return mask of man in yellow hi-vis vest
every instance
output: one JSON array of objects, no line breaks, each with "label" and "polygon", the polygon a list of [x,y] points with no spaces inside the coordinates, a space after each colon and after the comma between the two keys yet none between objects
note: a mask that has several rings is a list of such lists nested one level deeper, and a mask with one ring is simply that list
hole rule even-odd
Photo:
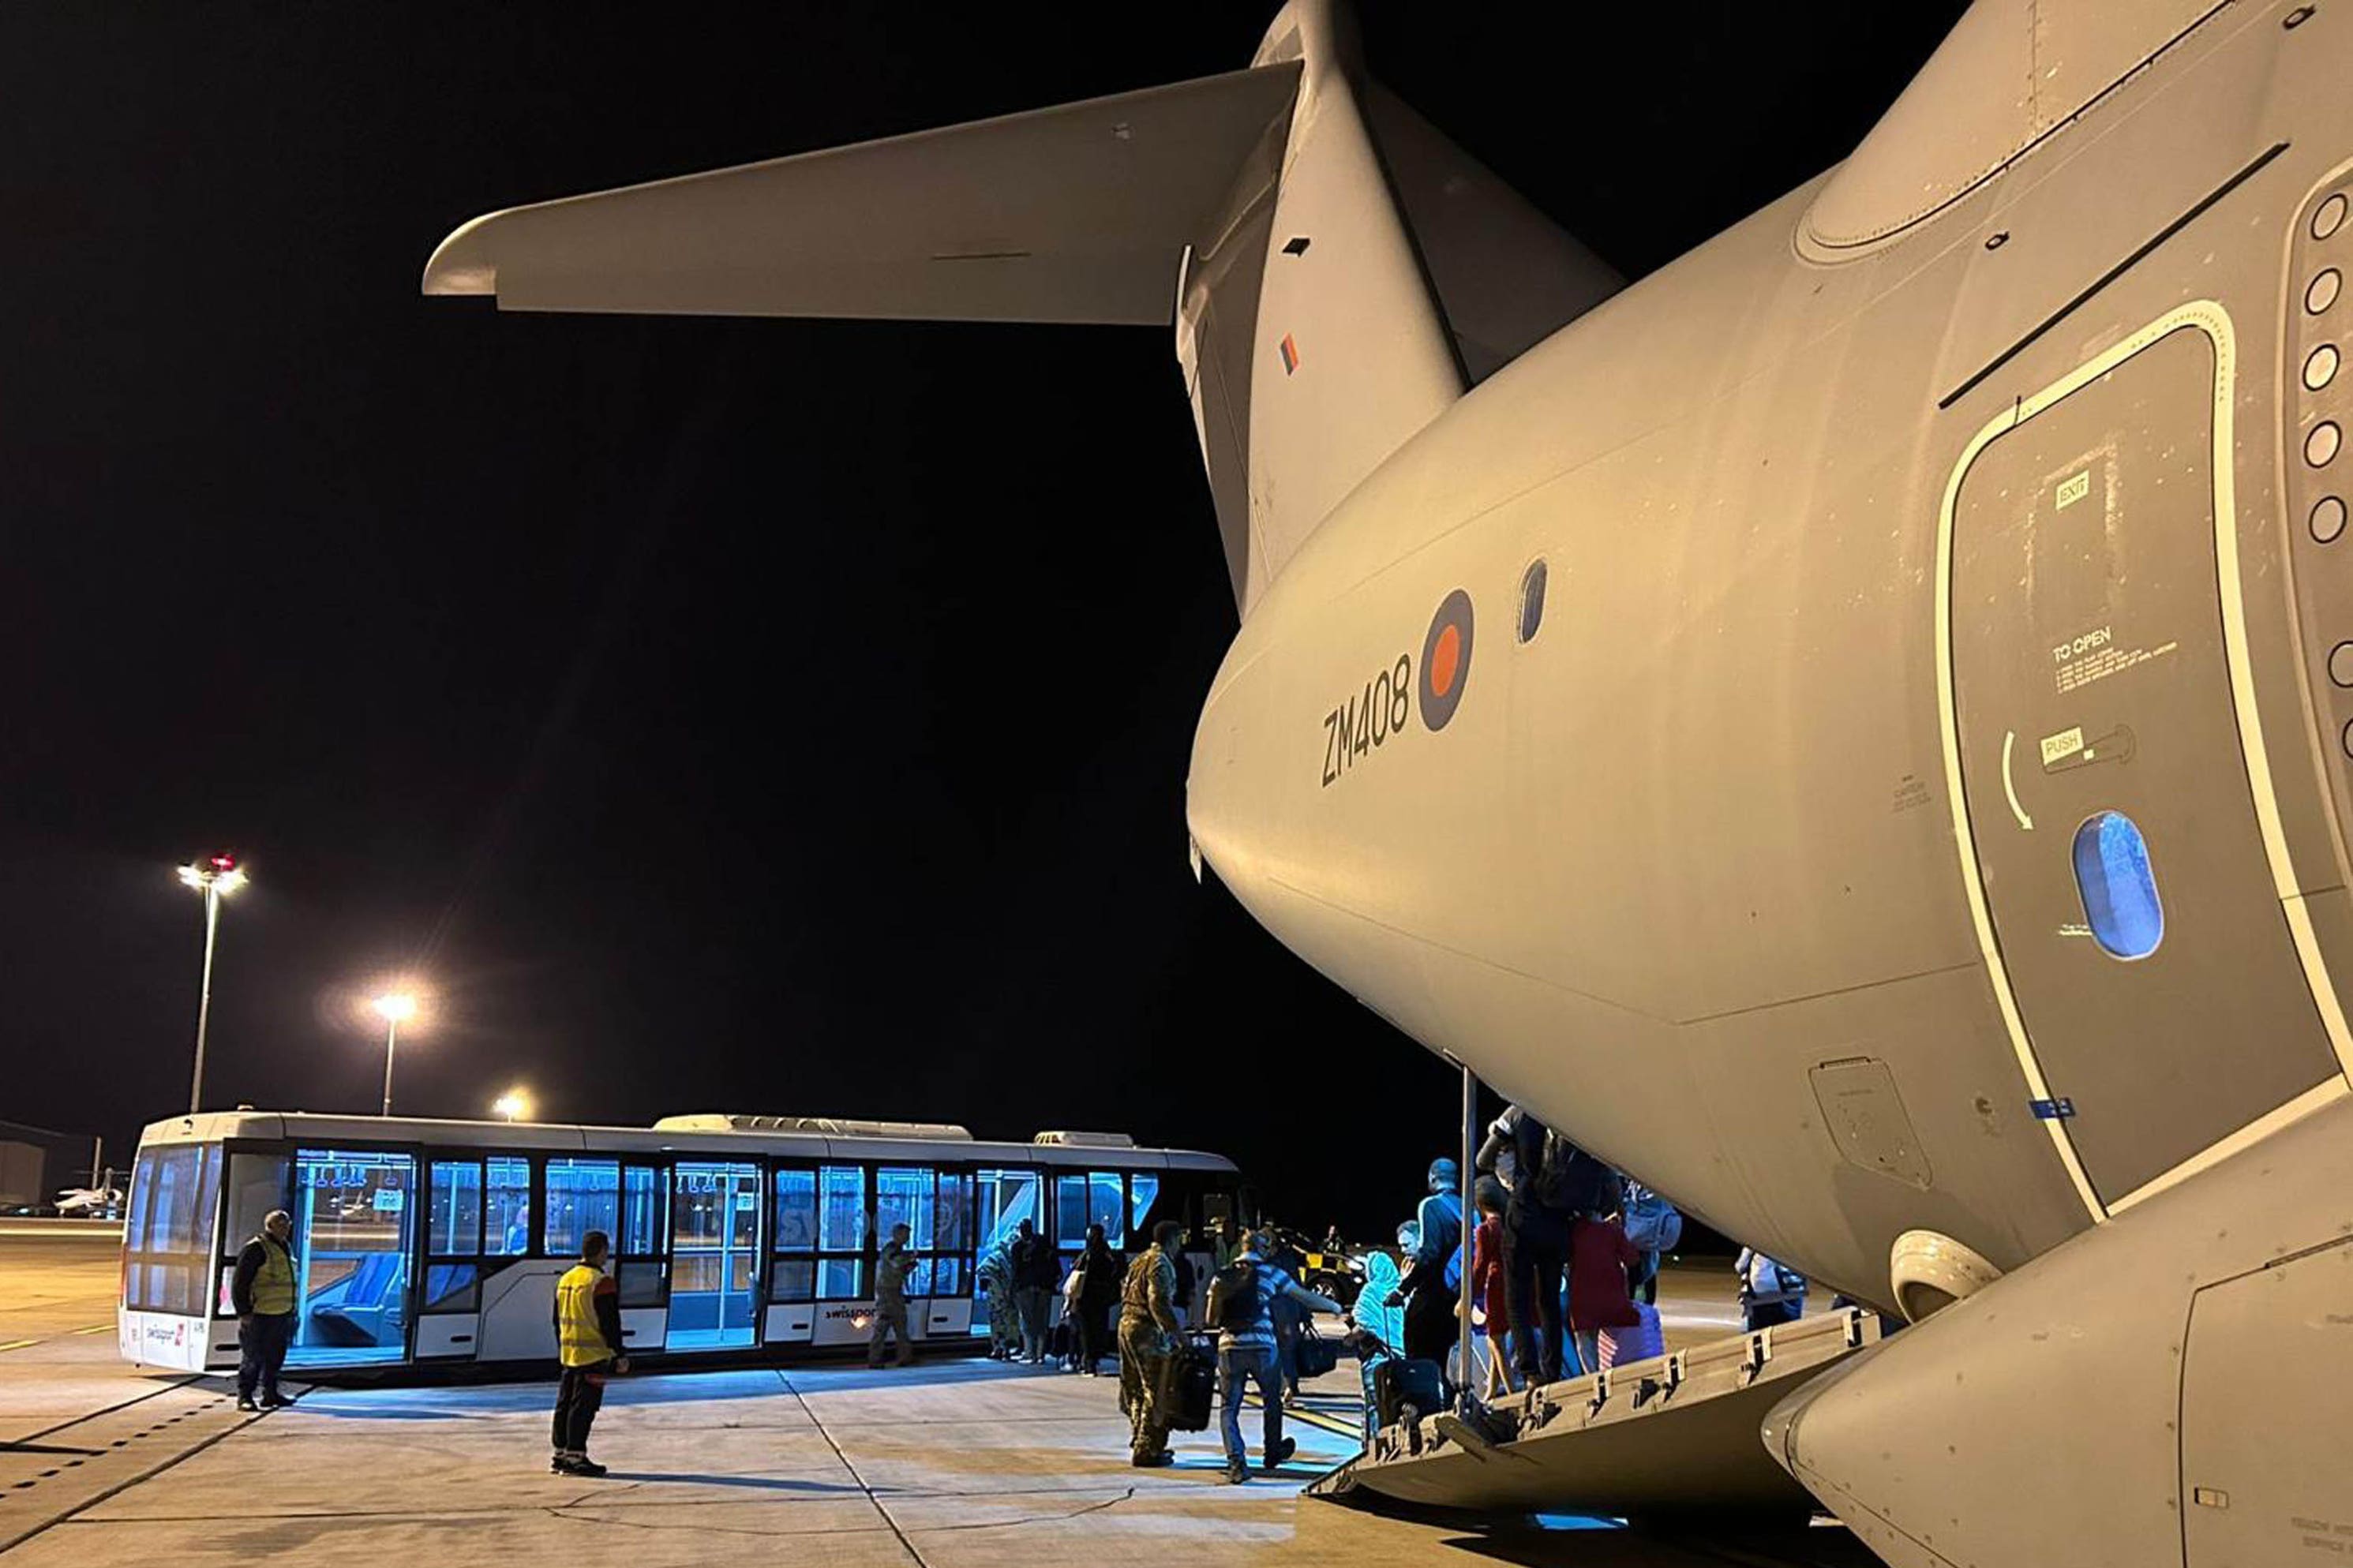
[{"label": "man in yellow hi-vis vest", "polygon": [[563,1371],[553,1420],[551,1472],[600,1478],[607,1468],[587,1458],[586,1444],[608,1373],[627,1372],[616,1281],[603,1271],[610,1243],[605,1232],[591,1230],[584,1237],[581,1260],[558,1279],[553,1309]]},{"label": "man in yellow hi-vis vest", "polygon": [[[265,1216],[261,1230],[242,1247],[231,1280],[231,1301],[239,1321],[240,1363],[237,1382],[238,1410],[273,1409],[292,1403],[280,1393],[279,1379],[289,1349],[296,1306],[296,1280],[289,1243],[292,1226],[289,1213],[276,1209]],[[261,1394],[257,1405],[257,1384]]]}]

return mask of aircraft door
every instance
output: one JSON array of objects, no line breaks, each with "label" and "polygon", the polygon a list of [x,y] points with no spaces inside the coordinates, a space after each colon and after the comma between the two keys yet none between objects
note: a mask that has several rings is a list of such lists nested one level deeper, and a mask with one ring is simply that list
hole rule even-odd
[{"label": "aircraft door", "polygon": [[2215,542],[2217,347],[2206,331],[2184,324],[2073,387],[2041,397],[1970,459],[1952,501],[1950,602],[1952,694],[1968,830],[2000,959],[2030,1046],[2092,1187],[2110,1205],[2337,1071],[2266,859],[2233,702]]}]

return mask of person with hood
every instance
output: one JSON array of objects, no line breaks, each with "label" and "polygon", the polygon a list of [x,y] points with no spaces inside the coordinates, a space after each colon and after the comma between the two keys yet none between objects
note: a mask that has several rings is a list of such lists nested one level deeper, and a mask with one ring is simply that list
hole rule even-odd
[{"label": "person with hood", "polygon": [[1020,1331],[1014,1296],[1008,1245],[1002,1242],[991,1247],[977,1262],[976,1274],[978,1289],[985,1295],[990,1337],[989,1359],[1002,1361],[1016,1360],[1020,1342]]}]

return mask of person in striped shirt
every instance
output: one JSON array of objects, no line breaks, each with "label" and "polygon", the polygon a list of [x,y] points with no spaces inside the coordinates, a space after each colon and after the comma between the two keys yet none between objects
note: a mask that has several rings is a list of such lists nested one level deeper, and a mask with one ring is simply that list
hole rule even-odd
[{"label": "person in striped shirt", "polygon": [[1280,1297],[1314,1312],[1338,1313],[1339,1304],[1305,1288],[1268,1259],[1273,1243],[1255,1231],[1245,1231],[1239,1255],[1211,1282],[1209,1305],[1210,1323],[1218,1329],[1221,1432],[1228,1458],[1227,1480],[1239,1485],[1248,1478],[1248,1454],[1240,1433],[1240,1415],[1248,1386],[1256,1385],[1263,1410],[1262,1469],[1271,1473],[1295,1450],[1295,1441],[1282,1436],[1282,1400],[1272,1304]]}]

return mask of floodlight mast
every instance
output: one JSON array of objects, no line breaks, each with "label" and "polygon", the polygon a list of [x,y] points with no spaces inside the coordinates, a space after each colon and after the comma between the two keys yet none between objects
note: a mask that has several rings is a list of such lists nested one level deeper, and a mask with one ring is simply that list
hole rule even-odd
[{"label": "floodlight mast", "polygon": [[196,1114],[201,1109],[208,1022],[210,989],[216,940],[218,912],[222,898],[245,885],[248,879],[234,855],[224,851],[179,868],[178,876],[183,885],[202,892],[205,901],[205,937],[189,1113]]},{"label": "floodlight mast", "polygon": [[405,993],[396,993],[375,997],[372,1005],[386,1021],[385,1060],[381,1114],[387,1118],[391,1115],[393,1073],[396,1044],[396,1035],[399,1023],[413,1016],[417,1009],[416,997]]}]

